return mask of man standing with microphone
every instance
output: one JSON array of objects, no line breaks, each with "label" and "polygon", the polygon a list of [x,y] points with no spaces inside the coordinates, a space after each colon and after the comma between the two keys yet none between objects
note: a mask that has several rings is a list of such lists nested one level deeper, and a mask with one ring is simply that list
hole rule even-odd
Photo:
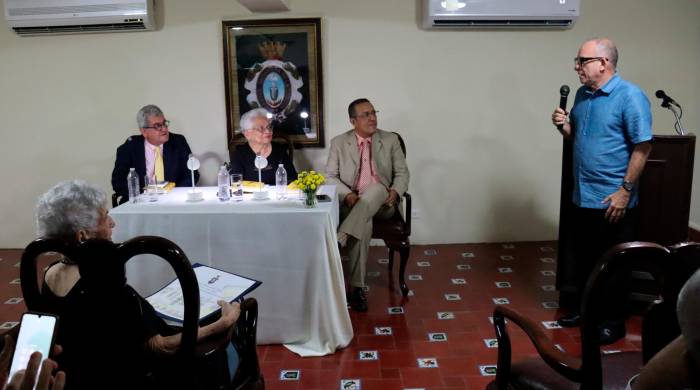
[{"label": "man standing with microphone", "polygon": [[[578,290],[579,308],[581,295],[593,268],[604,252],[615,244],[634,240],[636,227],[636,207],[638,200],[637,183],[651,150],[652,120],[649,101],[642,90],[637,86],[621,78],[617,72],[618,51],[613,42],[606,38],[597,38],[584,42],[574,60],[574,68],[582,85],[576,93],[574,104],[569,114],[562,108],[556,108],[552,115],[552,122],[565,138],[573,142],[573,191],[572,200],[575,206],[572,215],[574,262]],[[624,321],[626,314],[627,283],[623,280],[611,287],[609,304],[604,308],[600,333],[601,344],[610,344],[625,335]],[[576,311],[557,320],[561,326],[568,327],[578,326],[580,322],[580,312]]]}]

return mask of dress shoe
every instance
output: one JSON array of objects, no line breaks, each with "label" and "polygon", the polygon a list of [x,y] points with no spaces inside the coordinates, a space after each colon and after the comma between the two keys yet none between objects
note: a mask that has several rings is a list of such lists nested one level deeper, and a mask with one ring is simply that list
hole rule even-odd
[{"label": "dress shoe", "polygon": [[359,287],[353,287],[352,290],[350,300],[350,305],[353,310],[359,312],[365,312],[368,310],[367,301],[365,295],[364,289]]},{"label": "dress shoe", "polygon": [[624,323],[620,324],[604,324],[599,327],[599,337],[600,345],[606,345],[611,344],[624,337],[625,337],[626,333]]},{"label": "dress shoe", "polygon": [[557,322],[560,326],[568,328],[573,327],[579,326],[581,321],[581,317],[579,313],[572,313],[567,315],[566,315],[558,319]]}]

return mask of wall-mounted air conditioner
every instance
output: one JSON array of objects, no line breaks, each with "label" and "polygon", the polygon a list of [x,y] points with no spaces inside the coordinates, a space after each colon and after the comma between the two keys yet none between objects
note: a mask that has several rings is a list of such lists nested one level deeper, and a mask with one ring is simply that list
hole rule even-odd
[{"label": "wall-mounted air conditioner", "polygon": [[506,28],[514,27],[545,28],[570,28],[579,16],[580,0],[424,0],[424,27],[429,29],[450,28],[485,28],[489,27]]},{"label": "wall-mounted air conditioner", "polygon": [[154,0],[4,0],[5,17],[10,27],[18,34],[23,36],[32,35],[82,33],[107,32],[140,31],[155,29],[154,6]]}]

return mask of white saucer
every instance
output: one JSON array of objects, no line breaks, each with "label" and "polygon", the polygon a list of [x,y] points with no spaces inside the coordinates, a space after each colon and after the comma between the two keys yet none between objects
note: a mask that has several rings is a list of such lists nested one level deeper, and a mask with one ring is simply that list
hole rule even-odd
[{"label": "white saucer", "polygon": [[266,190],[262,191],[259,191],[253,192],[253,199],[256,200],[265,200],[269,199],[269,192]]},{"label": "white saucer", "polygon": [[196,202],[201,201],[205,198],[203,198],[203,193],[200,191],[188,191],[186,200],[189,202]]}]

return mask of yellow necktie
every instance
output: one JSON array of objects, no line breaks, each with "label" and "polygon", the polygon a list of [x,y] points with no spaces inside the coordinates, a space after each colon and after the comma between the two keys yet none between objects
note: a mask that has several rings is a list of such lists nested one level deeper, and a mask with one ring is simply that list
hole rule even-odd
[{"label": "yellow necktie", "polygon": [[159,182],[163,182],[164,180],[164,168],[162,156],[161,151],[159,146],[154,149],[155,153],[155,160],[154,175],[157,181]]}]

